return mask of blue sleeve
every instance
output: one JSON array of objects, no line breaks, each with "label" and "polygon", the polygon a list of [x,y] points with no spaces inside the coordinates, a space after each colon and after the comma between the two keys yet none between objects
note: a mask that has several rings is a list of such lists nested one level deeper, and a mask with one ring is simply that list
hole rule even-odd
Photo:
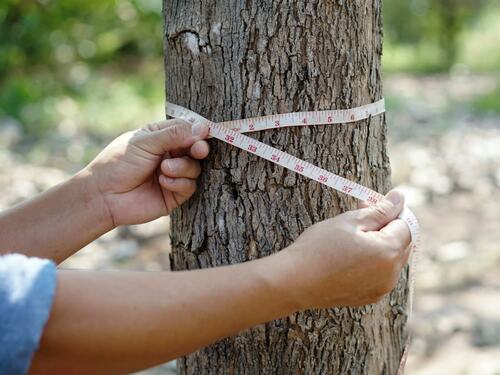
[{"label": "blue sleeve", "polygon": [[28,372],[34,352],[37,350],[43,329],[48,319],[54,297],[56,285],[56,268],[54,262],[37,258],[28,258],[19,254],[11,254],[0,257],[0,370],[1,374],[23,375]]}]

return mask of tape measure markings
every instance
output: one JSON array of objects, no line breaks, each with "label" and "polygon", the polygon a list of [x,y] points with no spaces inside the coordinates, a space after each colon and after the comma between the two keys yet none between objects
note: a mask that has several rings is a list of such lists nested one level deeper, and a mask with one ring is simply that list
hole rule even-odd
[{"label": "tape measure markings", "polygon": [[[384,98],[376,102],[350,109],[322,111],[300,112],[263,116],[252,118],[228,121],[217,123],[211,121],[192,111],[178,105],[166,102],[166,115],[185,120],[191,124],[204,123],[208,125],[210,136],[267,160],[343,193],[366,202],[370,205],[374,205],[385,197],[382,194],[296,157],[245,135],[241,133],[288,127],[301,126],[343,124],[365,119],[385,112]],[[409,270],[409,313],[407,317],[411,318],[414,280],[417,259],[415,254],[420,242],[420,231],[418,221],[412,211],[406,205],[398,217],[408,225],[411,234],[412,246],[412,266]],[[397,374],[402,375],[407,358],[409,345],[409,339],[404,348]]]},{"label": "tape measure markings", "polygon": [[[382,99],[379,101],[350,109],[289,113],[263,116],[246,119],[233,120],[217,123],[220,127],[229,129],[239,133],[245,133],[264,130],[288,127],[319,125],[328,125],[343,124],[362,120],[385,112],[385,101]],[[191,123],[194,123],[198,121],[211,122],[198,114],[176,104],[167,103],[166,109],[169,116],[178,118],[182,118]]]},{"label": "tape measure markings", "polygon": [[[301,112],[262,116],[253,118],[228,121],[217,123],[222,127],[238,132],[244,133],[279,128],[301,126],[339,124],[352,122],[368,118],[385,112],[385,101],[382,99],[379,101],[358,107],[346,110],[333,110],[323,111]],[[181,112],[184,110],[190,112],[181,107],[177,106]],[[191,116],[196,119],[199,115],[195,116]]]},{"label": "tape measure markings", "polygon": [[[311,179],[344,193],[373,205],[382,199],[382,195],[368,188],[298,158],[240,133],[286,127],[301,126],[322,125],[328,120],[327,124],[341,124],[365,119],[385,112],[384,99],[380,100],[363,106],[345,110],[339,110],[300,112],[266,116],[215,123],[188,109],[167,102],[166,109],[168,115],[172,117],[181,118],[193,124],[198,123],[206,123],[209,127],[211,136]],[[410,230],[412,241],[416,248],[419,242],[419,227],[416,217],[406,205],[399,217],[406,222]]]}]

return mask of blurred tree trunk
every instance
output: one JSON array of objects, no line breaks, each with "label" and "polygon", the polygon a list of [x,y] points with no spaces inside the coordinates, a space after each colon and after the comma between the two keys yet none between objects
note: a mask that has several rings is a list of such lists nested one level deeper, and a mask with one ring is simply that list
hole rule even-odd
[{"label": "blurred tree trunk", "polygon": [[[265,1],[221,0],[210,2],[190,0],[164,0],[166,92],[169,101],[185,106],[215,121],[295,111],[355,107],[382,98],[380,63],[382,48],[381,1]],[[189,202],[172,214],[172,266],[175,270],[211,267],[246,261],[271,254],[286,247],[306,228],[314,223],[356,207],[354,200],[221,142],[211,141],[211,155],[204,164],[198,192]],[[405,272],[397,288],[379,304],[358,308],[339,308],[304,312],[245,331],[234,337],[228,338],[179,360],[178,366],[180,374],[396,374],[405,339],[407,289]],[[386,192],[390,185],[390,168],[386,150],[386,129],[384,115],[349,125],[293,128],[267,131],[252,135],[262,141],[381,192]]]}]

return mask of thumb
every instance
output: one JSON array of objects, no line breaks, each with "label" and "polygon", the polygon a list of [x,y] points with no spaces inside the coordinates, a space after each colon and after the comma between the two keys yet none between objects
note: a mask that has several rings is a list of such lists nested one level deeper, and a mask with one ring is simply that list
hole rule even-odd
[{"label": "thumb", "polygon": [[187,148],[193,145],[197,140],[205,139],[208,135],[208,126],[205,124],[199,124],[193,125],[181,120],[176,120],[173,124],[167,127],[155,131],[151,131],[141,134],[136,140],[136,145],[146,151],[156,155],[162,155],[167,152],[179,149]]},{"label": "thumb", "polygon": [[397,218],[404,206],[404,198],[403,194],[395,190],[392,190],[380,201],[375,205],[368,207],[359,210],[360,214],[359,218],[362,229],[366,231],[378,231],[389,223]]}]

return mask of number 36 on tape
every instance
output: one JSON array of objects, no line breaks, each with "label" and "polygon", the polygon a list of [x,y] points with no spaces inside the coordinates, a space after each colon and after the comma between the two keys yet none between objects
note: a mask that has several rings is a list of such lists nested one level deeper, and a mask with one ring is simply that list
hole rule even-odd
[{"label": "number 36 on tape", "polygon": [[[384,196],[361,185],[272,147],[242,134],[255,131],[295,126],[304,126],[334,124],[341,124],[365,119],[385,112],[384,98],[376,102],[355,108],[339,110],[304,112],[297,112],[216,123],[206,119],[198,114],[175,104],[167,103],[166,109],[169,116],[182,119],[192,124],[199,123],[206,123],[209,127],[211,136],[241,149],[252,153],[281,166],[356,198],[366,202],[371,205],[375,204]],[[416,218],[409,208],[405,207],[400,217],[409,227],[413,244],[417,246],[420,239],[419,226]]]},{"label": "number 36 on tape", "polygon": [[[341,124],[365,119],[385,112],[384,98],[376,102],[350,109],[306,112],[298,112],[266,116],[215,123],[183,107],[167,102],[166,112],[170,117],[182,119],[192,124],[204,123],[209,126],[211,136],[297,173],[363,201],[370,205],[375,205],[384,196],[370,189],[277,149],[242,134],[243,133],[284,127]],[[411,234],[412,244],[412,250],[417,250],[420,240],[420,231],[418,221],[411,210],[406,205],[398,217],[407,224]],[[413,253],[412,258],[413,265],[410,269],[409,306],[409,316],[412,309],[414,274],[417,259]],[[409,347],[409,339],[405,345],[397,375],[403,374]]]},{"label": "number 36 on tape", "polygon": [[[366,202],[370,205],[376,204],[383,196],[375,191],[279,150],[242,134],[248,132],[287,127],[335,124],[343,124],[368,118],[385,112],[384,99],[379,101],[351,109],[307,112],[298,112],[266,116],[215,123],[183,107],[170,103],[166,104],[166,111],[169,116],[186,120],[192,124],[199,123],[206,123],[210,129],[210,135],[215,138],[258,156],[356,198]],[[413,212],[406,206],[400,215],[400,219],[406,222],[410,231],[413,245],[417,247],[420,237],[418,222]]]}]

